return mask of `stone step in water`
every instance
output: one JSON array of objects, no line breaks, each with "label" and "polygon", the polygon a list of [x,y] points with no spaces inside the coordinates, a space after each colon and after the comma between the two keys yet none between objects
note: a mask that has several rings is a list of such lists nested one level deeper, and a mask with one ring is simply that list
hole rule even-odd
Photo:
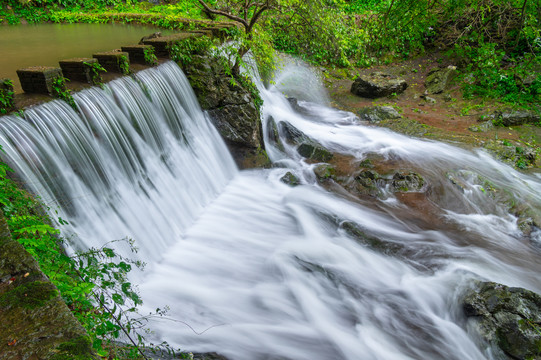
[{"label": "stone step in water", "polygon": [[145,51],[153,51],[154,47],[150,45],[146,45],[138,45],[122,46],[121,48],[123,52],[127,52],[129,54],[129,58],[131,63],[135,63],[147,65],[156,65],[148,62],[145,56]]},{"label": "stone step in water", "polygon": [[17,70],[17,74],[22,88],[24,92],[29,93],[52,94],[53,88],[53,82],[56,78],[64,76],[63,75],[61,68],[44,66],[35,66]]},{"label": "stone step in water", "polygon": [[[65,77],[70,80],[93,84],[100,81],[98,78],[97,80],[91,70],[91,64],[98,64],[98,60],[95,58],[73,58],[71,59],[61,60],[59,64]],[[99,74],[96,76],[99,77]]]},{"label": "stone step in water", "polygon": [[129,54],[126,52],[112,51],[104,52],[96,53],[92,55],[100,64],[104,68],[109,72],[113,72],[117,73],[128,74],[129,70]]}]

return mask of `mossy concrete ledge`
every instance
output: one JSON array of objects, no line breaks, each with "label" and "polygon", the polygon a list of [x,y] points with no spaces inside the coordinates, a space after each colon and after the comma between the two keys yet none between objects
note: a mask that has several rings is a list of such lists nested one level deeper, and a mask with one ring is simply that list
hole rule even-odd
[{"label": "mossy concrete ledge", "polygon": [[156,56],[161,57],[169,57],[169,50],[171,46],[178,42],[183,41],[190,38],[195,38],[205,36],[205,34],[200,32],[184,32],[175,34],[172,35],[143,40],[143,45],[152,45],[155,49]]},{"label": "mossy concrete ledge", "polygon": [[98,60],[94,58],[73,58],[59,61],[59,64],[65,77],[70,80],[74,81],[78,81],[92,84],[93,80],[90,68],[91,64],[97,64]]},{"label": "mossy concrete ledge", "polygon": [[112,51],[107,52],[102,52],[93,54],[93,58],[96,58],[102,67],[109,72],[127,74],[129,67],[129,54],[126,52]]},{"label": "mossy concrete ledge", "polygon": [[16,71],[22,88],[24,92],[29,93],[48,94],[48,95],[52,94],[53,88],[53,82],[56,78],[64,76],[63,75],[61,68],[44,66],[35,66],[22,69]]},{"label": "mossy concrete ledge", "polygon": [[4,217],[0,211],[0,359],[5,360],[33,359],[38,360],[98,359],[92,352],[90,339],[83,328],[77,321],[61,298],[57,289],[41,271],[37,263],[27,251],[17,242],[12,239]]}]

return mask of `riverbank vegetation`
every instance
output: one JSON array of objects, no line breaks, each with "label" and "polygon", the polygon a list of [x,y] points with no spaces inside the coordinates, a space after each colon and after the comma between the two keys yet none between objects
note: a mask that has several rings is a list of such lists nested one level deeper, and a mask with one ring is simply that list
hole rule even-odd
[{"label": "riverbank vegetation", "polygon": [[404,0],[309,0],[271,0],[257,3],[229,0],[201,1],[197,0],[179,1],[169,0],[156,3],[128,0],[8,0],[0,8],[0,21],[9,24],[46,22],[134,22],[172,29],[185,29],[195,25],[185,19],[203,22],[213,20],[229,21],[233,19],[242,24],[244,18],[248,19],[246,30],[237,33],[241,53],[249,48],[259,52],[259,59],[268,59],[272,49],[300,57],[314,64],[333,67],[362,67],[399,61],[433,51],[440,51],[453,58],[461,71],[464,96],[485,98],[528,107],[539,103],[541,88],[541,2],[537,0],[430,0],[426,1]]}]

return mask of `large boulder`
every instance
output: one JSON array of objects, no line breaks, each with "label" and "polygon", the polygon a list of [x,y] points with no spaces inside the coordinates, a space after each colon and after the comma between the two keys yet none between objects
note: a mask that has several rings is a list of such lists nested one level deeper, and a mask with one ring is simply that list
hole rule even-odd
[{"label": "large boulder", "polygon": [[375,106],[371,107],[362,108],[359,112],[359,116],[361,120],[367,121],[373,123],[377,123],[383,120],[398,119],[402,117],[394,107],[390,106]]},{"label": "large boulder", "polygon": [[450,66],[446,68],[437,68],[430,70],[426,78],[425,84],[426,88],[426,92],[429,94],[439,94],[448,88],[450,83],[457,76],[457,71],[455,66]]},{"label": "large boulder", "polygon": [[493,346],[498,347],[508,359],[539,359],[541,355],[541,301],[540,295],[522,288],[509,287],[491,282],[481,282],[476,289],[472,290],[466,295],[463,305],[465,315],[469,318],[469,326],[477,330],[483,339]]},{"label": "large boulder", "polygon": [[[260,109],[258,104],[260,100],[257,90],[248,78],[240,78],[232,79],[222,64],[212,57],[193,55],[191,62],[183,67],[183,68],[203,110],[207,110],[214,124],[234,154],[241,157],[253,155],[254,151],[263,148]],[[236,158],[238,165],[244,159]]]},{"label": "large boulder", "polygon": [[351,87],[351,93],[362,97],[371,98],[377,98],[387,96],[393,94],[401,94],[408,86],[405,80],[396,77],[391,75],[380,72],[375,72],[367,76],[361,75],[354,81]]}]

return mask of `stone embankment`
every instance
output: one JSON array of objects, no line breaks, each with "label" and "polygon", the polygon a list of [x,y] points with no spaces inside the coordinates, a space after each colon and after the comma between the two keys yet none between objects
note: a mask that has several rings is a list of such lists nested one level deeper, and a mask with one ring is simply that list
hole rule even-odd
[{"label": "stone embankment", "polygon": [[0,320],[0,358],[5,360],[12,359],[96,359],[97,357],[93,354],[90,339],[81,325],[77,321],[61,298],[57,289],[41,271],[35,259],[24,249],[22,245],[12,239],[4,216],[0,212]]}]

